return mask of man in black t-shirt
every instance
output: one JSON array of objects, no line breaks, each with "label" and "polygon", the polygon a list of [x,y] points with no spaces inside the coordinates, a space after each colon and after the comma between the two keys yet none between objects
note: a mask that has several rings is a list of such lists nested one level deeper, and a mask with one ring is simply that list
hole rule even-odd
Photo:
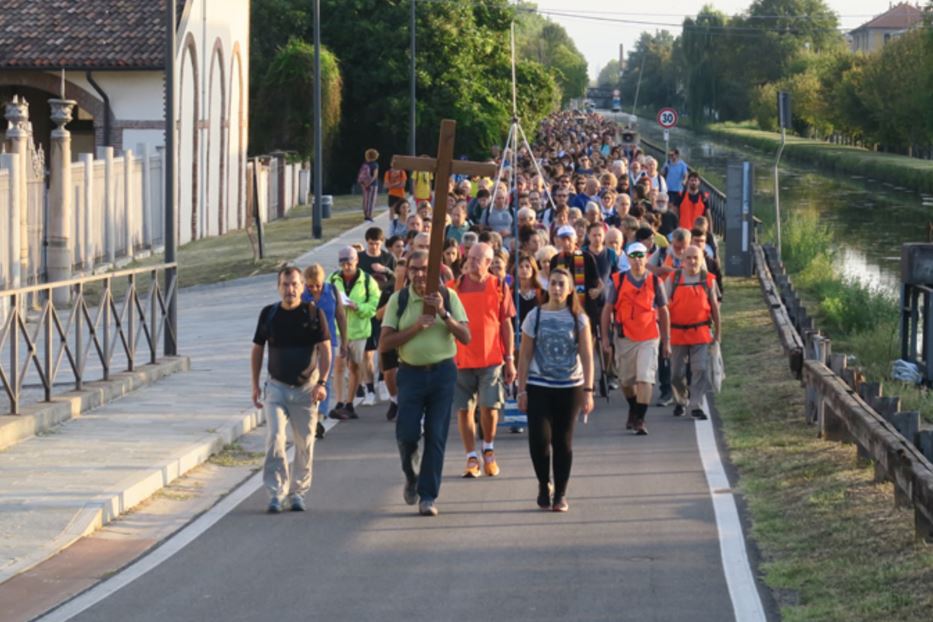
[{"label": "man in black t-shirt", "polygon": [[[281,512],[286,495],[293,511],[305,511],[304,495],[310,490],[318,403],[326,397],[326,382],[330,367],[331,351],[328,325],[325,314],[314,305],[301,303],[301,293],[304,288],[301,270],[295,266],[286,266],[278,272],[278,286],[281,302],[262,308],[254,336],[251,358],[252,400],[255,406],[262,409],[269,428],[263,474],[264,483],[271,497],[268,507],[270,513]],[[286,420],[292,427],[295,457],[290,476],[286,453]],[[268,342],[269,348],[267,378],[263,397],[259,384],[265,346]]]}]

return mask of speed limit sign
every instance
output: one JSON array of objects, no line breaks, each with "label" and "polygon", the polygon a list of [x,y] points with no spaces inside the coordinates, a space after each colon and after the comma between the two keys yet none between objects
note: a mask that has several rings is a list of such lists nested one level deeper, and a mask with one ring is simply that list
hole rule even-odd
[{"label": "speed limit sign", "polygon": [[657,114],[657,121],[660,126],[665,129],[676,127],[678,119],[678,114],[674,108],[666,107],[659,110]]}]

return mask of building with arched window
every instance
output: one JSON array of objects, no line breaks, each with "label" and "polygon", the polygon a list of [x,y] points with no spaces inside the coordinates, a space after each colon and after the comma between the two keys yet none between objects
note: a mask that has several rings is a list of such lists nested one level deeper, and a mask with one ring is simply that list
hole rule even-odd
[{"label": "building with arched window", "polygon": [[[83,153],[100,153],[100,147],[112,146],[117,154],[127,149],[151,151],[155,155],[164,145],[165,0],[6,0],[0,14],[0,102],[27,100],[33,140],[48,153],[51,124],[48,100],[61,96],[78,102],[69,127],[75,161]],[[177,230],[180,244],[245,226],[249,51],[249,0],[177,0],[176,97]]]}]

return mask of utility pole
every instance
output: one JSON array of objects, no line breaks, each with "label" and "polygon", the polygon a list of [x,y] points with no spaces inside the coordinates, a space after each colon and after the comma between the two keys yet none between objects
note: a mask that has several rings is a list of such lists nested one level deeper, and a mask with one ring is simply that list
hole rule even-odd
[{"label": "utility pole", "polygon": [[[166,4],[165,21],[165,148],[164,152],[165,162],[165,177],[164,198],[165,202],[164,225],[164,263],[174,263],[176,259],[176,243],[175,214],[176,210],[175,179],[176,174],[175,163],[175,119],[176,115],[175,92],[176,14],[176,3],[169,0]],[[167,328],[164,332],[164,355],[169,356],[177,356],[177,287],[174,295],[169,297],[166,321]],[[163,291],[167,293],[173,289],[177,276],[177,268],[169,268],[165,271]]]},{"label": "utility pole", "polygon": [[410,156],[416,156],[416,0],[411,0],[410,21],[410,96]]},{"label": "utility pole", "polygon": [[792,122],[791,111],[791,102],[790,93],[786,91],[780,91],[778,94],[778,117],[781,133],[781,143],[778,150],[773,170],[774,182],[774,194],[776,226],[776,237],[778,260],[782,259],[781,219],[779,190],[779,164],[785,145],[786,135],[785,137],[786,128],[791,127]]},{"label": "utility pole", "polygon": [[312,212],[312,234],[314,239],[322,239],[322,157],[322,139],[323,131],[321,81],[321,44],[320,21],[320,0],[314,0],[314,87],[313,101],[315,125],[314,142],[313,180],[314,188],[314,198]]}]

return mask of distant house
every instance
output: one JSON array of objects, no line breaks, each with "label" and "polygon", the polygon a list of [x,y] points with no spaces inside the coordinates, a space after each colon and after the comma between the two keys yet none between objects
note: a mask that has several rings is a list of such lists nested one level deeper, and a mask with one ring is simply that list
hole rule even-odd
[{"label": "distant house", "polygon": [[923,19],[923,11],[918,7],[905,2],[890,7],[888,11],[876,17],[848,33],[849,44],[852,51],[870,53],[880,50],[890,39],[900,36],[908,30],[920,24]]},{"label": "distant house", "polygon": [[[111,145],[116,153],[145,146],[154,157],[164,144],[165,0],[4,0],[0,15],[0,105],[16,96],[27,100],[34,142],[48,151],[51,126],[48,99],[59,97],[62,68],[65,72],[65,98],[78,101],[71,124],[73,158]],[[174,0],[177,6],[176,93],[178,241],[184,241],[215,235],[244,226],[245,212],[249,54],[249,0]]]}]

